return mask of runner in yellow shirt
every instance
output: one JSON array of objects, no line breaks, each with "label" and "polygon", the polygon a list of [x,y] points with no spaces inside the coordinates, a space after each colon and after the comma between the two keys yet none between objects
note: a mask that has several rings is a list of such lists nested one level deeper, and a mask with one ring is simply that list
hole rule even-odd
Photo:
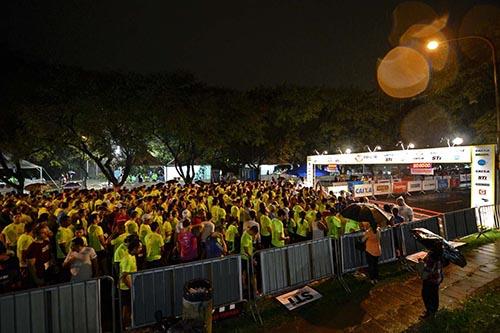
[{"label": "runner in yellow shirt", "polygon": [[146,260],[148,264],[148,268],[156,268],[161,266],[161,261],[164,245],[163,237],[160,234],[160,230],[159,225],[156,221],[151,224],[151,232],[145,236],[146,256]]},{"label": "runner in yellow shirt", "polygon": [[142,249],[141,242],[137,239],[132,239],[127,247],[127,251],[124,252],[120,262],[119,286],[121,294],[122,309],[123,327],[127,327],[130,326],[130,314],[131,298],[130,289],[132,285],[131,273],[137,272],[136,255],[140,253]]},{"label": "runner in yellow shirt", "polygon": [[274,218],[272,221],[272,245],[275,247],[283,247],[285,244],[285,240],[289,240],[289,236],[285,236],[283,221],[284,221],[286,217],[286,213],[283,209],[279,209],[278,212],[278,218]]}]

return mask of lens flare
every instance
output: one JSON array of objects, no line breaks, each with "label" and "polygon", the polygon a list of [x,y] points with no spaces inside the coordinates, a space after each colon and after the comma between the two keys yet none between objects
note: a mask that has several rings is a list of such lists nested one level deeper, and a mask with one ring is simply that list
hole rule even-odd
[{"label": "lens flare", "polygon": [[377,80],[382,90],[388,95],[397,98],[407,98],[415,96],[424,91],[428,85],[430,72],[428,63],[425,58],[417,51],[411,48],[405,47],[397,47],[393,49],[381,60],[377,69]]}]

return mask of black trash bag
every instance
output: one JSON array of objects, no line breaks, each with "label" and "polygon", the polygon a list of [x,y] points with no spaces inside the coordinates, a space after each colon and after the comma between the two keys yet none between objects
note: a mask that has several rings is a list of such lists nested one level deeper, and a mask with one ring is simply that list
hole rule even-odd
[{"label": "black trash bag", "polygon": [[418,242],[430,250],[437,246],[441,243],[443,247],[443,255],[444,263],[446,264],[450,262],[461,267],[465,267],[467,263],[465,258],[461,252],[450,244],[450,243],[440,236],[424,228],[416,228],[411,230],[412,234]]}]

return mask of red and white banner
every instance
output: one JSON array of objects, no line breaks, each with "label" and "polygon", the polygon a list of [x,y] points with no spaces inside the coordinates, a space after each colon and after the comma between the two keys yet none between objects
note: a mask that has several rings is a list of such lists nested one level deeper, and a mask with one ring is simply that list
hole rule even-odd
[{"label": "red and white banner", "polygon": [[400,194],[401,193],[407,193],[407,183],[405,182],[393,182],[392,185],[392,193]]},{"label": "red and white banner", "polygon": [[410,171],[412,175],[434,175],[434,169],[432,168],[411,168]]}]

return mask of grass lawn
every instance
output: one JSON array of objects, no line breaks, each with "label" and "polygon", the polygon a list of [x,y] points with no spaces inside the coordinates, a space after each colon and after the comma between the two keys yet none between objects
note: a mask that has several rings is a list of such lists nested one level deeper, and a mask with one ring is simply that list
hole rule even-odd
[{"label": "grass lawn", "polygon": [[[280,326],[292,323],[298,318],[318,324],[335,321],[338,329],[356,324],[360,320],[357,316],[361,315],[358,310],[362,300],[366,298],[371,286],[366,280],[358,280],[350,274],[343,277],[353,293],[347,293],[336,279],[326,280],[310,285],[324,296],[320,300],[293,311],[289,311],[273,298],[266,298],[259,301],[258,305],[264,325],[257,324],[254,320],[249,309],[238,318],[226,319],[214,324],[214,330],[218,332],[235,332],[280,331]],[[412,274],[403,269],[398,262],[380,265],[381,284],[389,283],[406,279]],[[500,239],[500,231],[489,231],[486,235],[476,239],[477,235],[472,235],[462,240],[468,244],[460,249],[465,252]],[[500,315],[500,305],[496,310]],[[341,315],[336,316],[337,312]]]},{"label": "grass lawn", "polygon": [[461,251],[467,252],[469,250],[479,247],[479,246],[494,242],[500,239],[500,231],[498,230],[490,230],[478,238],[477,239],[477,234],[474,234],[466,237],[461,240],[462,241],[468,243],[462,249],[461,247]]},{"label": "grass lawn", "polygon": [[437,332],[441,333],[450,332],[456,333],[467,332],[500,332],[500,283],[496,283],[486,287],[478,292],[471,298],[465,302],[463,308],[452,310],[440,310],[434,318],[425,321],[407,330],[406,333],[426,333]]}]

